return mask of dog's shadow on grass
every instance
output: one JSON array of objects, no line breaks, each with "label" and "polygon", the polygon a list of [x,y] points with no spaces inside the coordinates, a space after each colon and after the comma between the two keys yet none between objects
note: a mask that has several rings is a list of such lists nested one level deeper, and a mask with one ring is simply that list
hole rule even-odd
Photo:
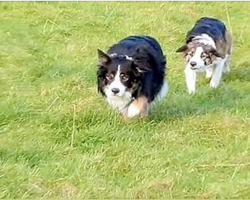
[{"label": "dog's shadow on grass", "polygon": [[209,88],[208,84],[199,87],[195,95],[190,95],[184,90],[179,92],[175,91],[169,94],[164,101],[160,103],[151,110],[150,116],[150,120],[159,121],[168,121],[181,120],[187,117],[197,116],[204,115],[214,112],[219,109],[227,110],[231,109],[236,108],[240,101],[245,98],[245,95],[249,93],[248,87],[237,87],[237,83],[248,82],[250,81],[250,63],[243,63],[236,68],[232,68],[231,73],[223,75],[223,80],[221,84],[218,88],[214,89]]}]

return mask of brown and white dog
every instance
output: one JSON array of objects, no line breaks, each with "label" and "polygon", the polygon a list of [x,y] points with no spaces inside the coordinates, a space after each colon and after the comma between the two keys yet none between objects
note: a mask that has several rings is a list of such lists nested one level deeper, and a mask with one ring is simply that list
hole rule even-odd
[{"label": "brown and white dog", "polygon": [[211,78],[210,83],[210,87],[215,88],[219,85],[223,72],[229,72],[230,70],[229,62],[232,51],[232,40],[231,35],[226,28],[225,24],[217,19],[204,17],[197,21],[192,29],[187,33],[186,38],[186,43],[175,52],[182,52],[184,57],[186,58],[186,65],[185,69],[186,83],[189,94],[195,93],[196,89],[196,72],[206,72],[206,78]]}]

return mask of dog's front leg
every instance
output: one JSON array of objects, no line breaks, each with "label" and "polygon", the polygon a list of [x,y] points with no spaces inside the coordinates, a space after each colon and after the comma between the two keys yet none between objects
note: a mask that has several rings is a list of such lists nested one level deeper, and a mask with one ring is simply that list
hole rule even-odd
[{"label": "dog's front leg", "polygon": [[196,71],[191,69],[190,66],[186,66],[185,70],[184,70],[186,78],[186,83],[189,94],[195,93],[196,87]]},{"label": "dog's front leg", "polygon": [[127,115],[125,118],[131,118],[139,115],[139,116],[143,118],[147,118],[148,117],[149,105],[148,100],[145,96],[141,96],[139,97],[132,101],[133,102],[129,105]]},{"label": "dog's front leg", "polygon": [[213,72],[214,68],[213,70],[214,66],[213,65],[208,67],[205,69],[206,74],[206,78],[209,79],[211,78],[213,74]]},{"label": "dog's front leg", "polygon": [[223,70],[225,63],[226,59],[221,59],[216,63],[215,67],[212,77],[212,78],[210,82],[210,87],[215,88],[219,85],[222,75]]}]

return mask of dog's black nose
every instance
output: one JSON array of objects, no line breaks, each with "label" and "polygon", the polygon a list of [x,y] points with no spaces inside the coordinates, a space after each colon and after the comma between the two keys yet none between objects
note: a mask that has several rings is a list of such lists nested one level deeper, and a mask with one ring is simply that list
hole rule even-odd
[{"label": "dog's black nose", "polygon": [[119,93],[120,90],[117,88],[112,88],[111,91],[115,94]]},{"label": "dog's black nose", "polygon": [[193,68],[194,67],[198,64],[196,62],[192,61],[191,60],[190,64]]}]

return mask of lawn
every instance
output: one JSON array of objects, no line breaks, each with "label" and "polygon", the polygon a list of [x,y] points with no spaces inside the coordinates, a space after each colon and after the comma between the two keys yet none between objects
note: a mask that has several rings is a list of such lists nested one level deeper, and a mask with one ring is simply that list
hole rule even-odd
[{"label": "lawn", "polygon": [[[250,39],[249,14],[250,2],[0,2],[0,151],[0,198],[133,198],[250,198],[250,112],[250,63],[249,59]],[[107,50],[109,46],[126,36],[143,34],[150,35],[158,40],[167,56],[167,77],[170,89],[167,97],[152,109],[148,120],[132,120],[128,122],[123,121],[119,115],[111,110],[103,98],[96,91],[96,80],[97,48]],[[212,16],[223,20],[233,35],[234,43],[231,73],[223,77],[223,82],[217,89],[211,90],[203,74],[199,76],[197,93],[193,96],[187,93],[184,78],[184,63],[182,57],[174,52],[183,43],[186,33],[197,19],[203,16]]]}]

